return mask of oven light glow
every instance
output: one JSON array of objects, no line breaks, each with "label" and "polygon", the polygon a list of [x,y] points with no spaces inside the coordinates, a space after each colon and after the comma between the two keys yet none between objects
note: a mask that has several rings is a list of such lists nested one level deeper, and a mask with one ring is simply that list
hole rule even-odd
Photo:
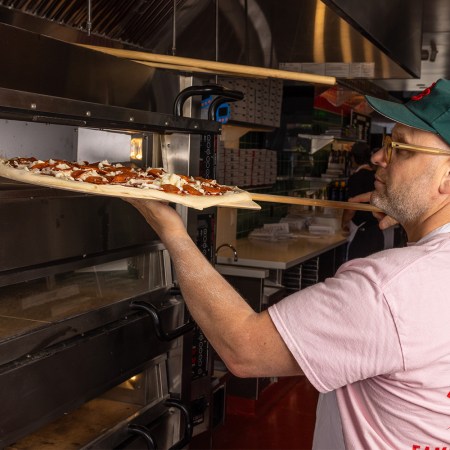
[{"label": "oven light glow", "polygon": [[130,152],[130,159],[133,159],[142,160],[142,156],[143,138],[136,138],[136,137],[131,139]]},{"label": "oven light glow", "polygon": [[134,390],[139,389],[140,389],[141,384],[142,380],[142,374],[138,374],[128,379],[127,382],[130,388]]}]

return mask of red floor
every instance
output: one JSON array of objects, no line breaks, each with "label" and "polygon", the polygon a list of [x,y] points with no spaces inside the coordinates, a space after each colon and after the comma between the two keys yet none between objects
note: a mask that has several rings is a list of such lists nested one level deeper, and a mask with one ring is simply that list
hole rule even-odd
[{"label": "red floor", "polygon": [[225,424],[218,427],[213,436],[213,450],[232,449],[244,450],[249,449],[300,449],[304,450],[311,449],[315,418],[315,413],[318,394],[305,377],[297,377],[293,379],[289,379],[286,389],[275,388],[270,396],[264,400],[264,404],[258,405],[255,415],[227,414]]}]

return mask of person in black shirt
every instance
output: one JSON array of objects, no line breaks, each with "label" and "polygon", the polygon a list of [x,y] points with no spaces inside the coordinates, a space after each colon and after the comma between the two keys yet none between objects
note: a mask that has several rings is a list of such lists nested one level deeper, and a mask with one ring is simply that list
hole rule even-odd
[{"label": "person in black shirt", "polygon": [[[342,221],[342,229],[349,232],[349,242],[347,252],[347,258],[348,260],[367,256],[371,254],[384,249],[384,236],[378,225],[378,221],[371,212],[363,211],[344,210]],[[371,152],[369,145],[363,142],[354,144],[351,150],[351,162],[354,169],[353,174],[349,177],[347,185],[349,198],[353,197],[359,194],[374,191],[375,172],[370,164]]]}]

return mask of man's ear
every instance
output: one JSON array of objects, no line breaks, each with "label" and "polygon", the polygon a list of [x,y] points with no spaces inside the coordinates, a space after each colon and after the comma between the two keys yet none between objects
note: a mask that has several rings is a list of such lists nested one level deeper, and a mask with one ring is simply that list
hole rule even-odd
[{"label": "man's ear", "polygon": [[442,194],[450,194],[450,165],[449,165],[446,172],[445,173],[442,178],[441,181],[439,188],[439,192]]}]

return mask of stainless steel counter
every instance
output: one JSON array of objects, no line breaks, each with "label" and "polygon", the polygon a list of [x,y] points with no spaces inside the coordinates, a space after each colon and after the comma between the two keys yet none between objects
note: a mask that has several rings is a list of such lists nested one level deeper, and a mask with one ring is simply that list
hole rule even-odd
[{"label": "stainless steel counter", "polygon": [[301,263],[339,246],[345,243],[347,239],[343,234],[339,233],[332,235],[309,235],[306,233],[298,233],[295,239],[284,240],[273,242],[246,238],[237,240],[236,245],[236,249],[238,256],[238,261],[233,261],[233,255],[227,255],[223,254],[217,257],[218,264],[229,264],[241,266],[256,267],[260,268],[284,270]]}]

